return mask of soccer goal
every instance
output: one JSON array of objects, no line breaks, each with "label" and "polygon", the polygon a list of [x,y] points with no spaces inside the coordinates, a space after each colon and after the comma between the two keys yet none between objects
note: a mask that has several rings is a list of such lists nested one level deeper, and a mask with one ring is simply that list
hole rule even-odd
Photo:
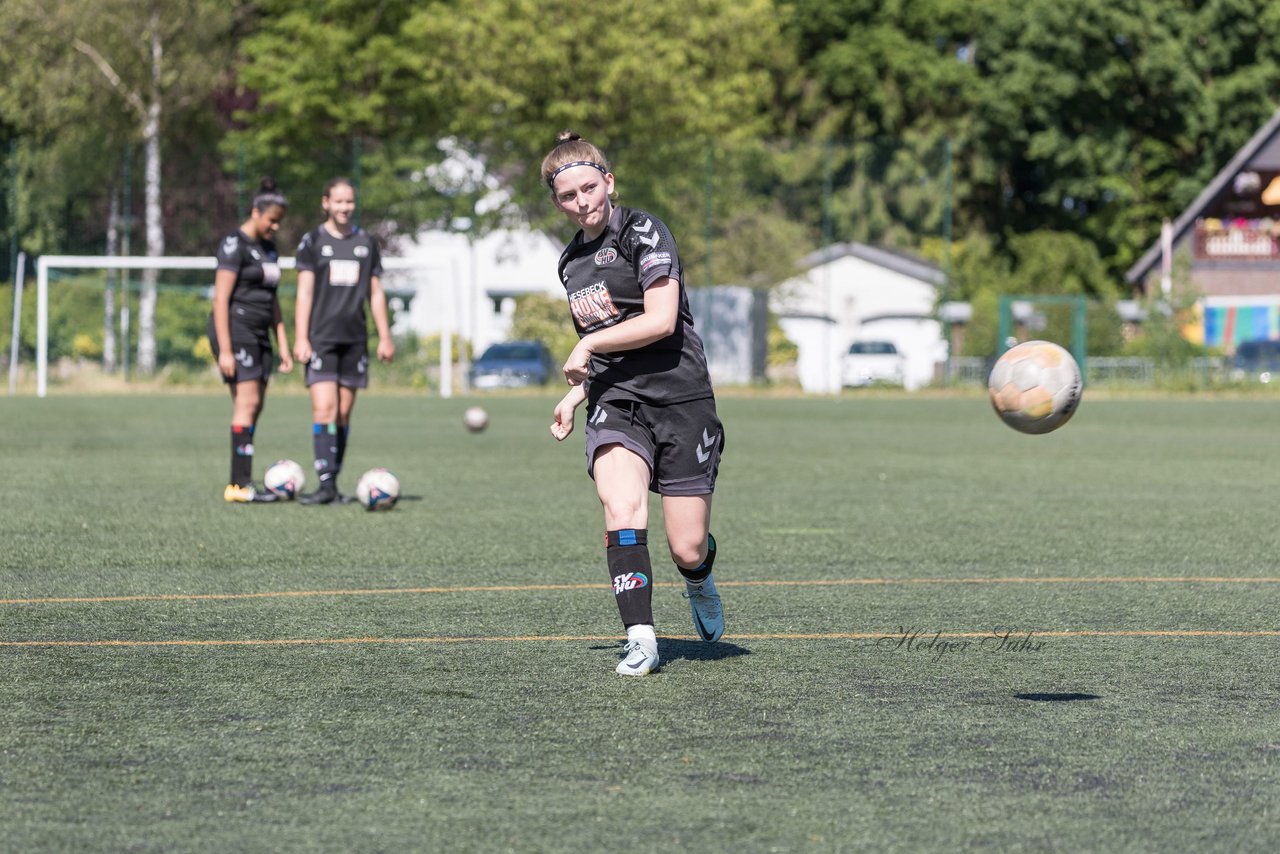
[{"label": "soccer goal", "polygon": [[[181,292],[183,298],[198,302],[205,317],[217,263],[215,256],[96,256],[44,255],[36,260],[36,394],[43,399],[48,393],[51,312],[50,305],[50,287],[82,286],[106,295],[106,314],[110,315],[116,293],[121,300],[118,331],[122,364],[127,357],[130,319],[129,293],[140,290],[136,275],[130,283],[130,274],[151,270],[165,281],[157,284],[158,300],[164,292]],[[399,293],[412,295],[420,282],[439,274],[438,268],[424,268],[421,263],[399,258],[383,257],[384,282],[389,298]],[[449,330],[442,336],[440,361],[441,375],[440,396],[449,397],[452,392],[452,337],[458,330]],[[281,257],[279,266],[286,271],[296,269],[295,257]],[[15,316],[14,341],[18,340],[19,326]],[[292,326],[292,317],[285,317],[286,323]],[[203,338],[203,326],[198,337]]]},{"label": "soccer goal", "polygon": [[1071,351],[1082,372],[1086,369],[1087,299],[1082,295],[1032,295],[1022,296],[1004,295],[999,298],[997,357],[1021,341],[1037,338],[1050,340]]}]

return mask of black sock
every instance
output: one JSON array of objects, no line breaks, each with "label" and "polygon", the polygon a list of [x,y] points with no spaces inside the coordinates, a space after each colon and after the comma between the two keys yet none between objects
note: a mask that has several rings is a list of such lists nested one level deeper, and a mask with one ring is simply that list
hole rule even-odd
[{"label": "black sock", "polygon": [[687,569],[677,565],[677,569],[686,580],[695,583],[703,581],[710,575],[716,554],[716,545],[714,537],[708,532],[708,549],[706,557],[700,566],[694,569]]},{"label": "black sock", "polygon": [[348,425],[341,425],[337,427],[336,442],[336,460],[334,468],[334,478],[341,472],[350,429]]},{"label": "black sock", "polygon": [[336,424],[329,424],[315,423],[313,427],[313,448],[315,460],[315,469],[318,474],[321,486],[324,487],[336,476],[337,434]]},{"label": "black sock", "polygon": [[233,425],[231,427],[231,452],[230,483],[240,486],[248,486],[251,482],[254,450],[253,441],[254,426]]},{"label": "black sock", "polygon": [[615,597],[624,626],[628,628],[634,625],[652,625],[652,573],[647,544],[647,529],[623,529],[606,532],[606,557]]}]

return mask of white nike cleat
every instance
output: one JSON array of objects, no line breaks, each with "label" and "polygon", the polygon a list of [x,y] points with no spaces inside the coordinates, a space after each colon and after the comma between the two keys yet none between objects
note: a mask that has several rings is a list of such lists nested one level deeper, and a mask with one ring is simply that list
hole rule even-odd
[{"label": "white nike cleat", "polygon": [[656,647],[650,647],[638,641],[628,641],[624,647],[625,658],[617,665],[616,672],[621,675],[634,676],[645,676],[658,669],[659,663],[659,658]]},{"label": "white nike cleat", "polygon": [[721,600],[712,577],[708,575],[702,582],[696,584],[686,581],[686,592],[682,594],[689,602],[695,630],[703,641],[714,642],[722,636],[725,626],[724,617]]}]

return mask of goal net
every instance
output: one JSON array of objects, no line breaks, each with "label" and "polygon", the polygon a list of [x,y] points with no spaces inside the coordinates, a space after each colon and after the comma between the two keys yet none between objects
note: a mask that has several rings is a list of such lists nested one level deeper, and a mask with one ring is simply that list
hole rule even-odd
[{"label": "goal net", "polygon": [[1033,339],[1052,340],[1070,351],[1084,373],[1086,368],[1087,318],[1086,314],[1088,302],[1085,297],[1076,295],[1002,295],[999,300],[997,357],[1020,342]]},{"label": "goal net", "polygon": [[[156,282],[153,315],[156,373],[216,381],[205,328],[211,307],[216,260],[215,256],[87,256],[47,255],[36,259],[34,342],[24,338],[28,358],[34,349],[37,397],[45,397],[48,392],[51,358],[83,362],[101,362],[106,371],[128,376],[138,332],[137,321],[143,271],[155,271]],[[396,324],[397,317],[417,293],[440,288],[441,269],[405,259],[384,256],[382,281],[388,296],[393,332],[403,331]],[[441,334],[438,371],[433,359],[428,369],[442,396],[451,396],[453,383],[453,338],[458,331],[450,329]],[[281,313],[292,335],[296,277],[290,271],[280,283]],[[413,361],[408,353],[397,354],[397,370],[409,369]],[[294,257],[280,258],[281,270],[295,271]],[[19,337],[21,316],[14,315],[15,345]]]}]

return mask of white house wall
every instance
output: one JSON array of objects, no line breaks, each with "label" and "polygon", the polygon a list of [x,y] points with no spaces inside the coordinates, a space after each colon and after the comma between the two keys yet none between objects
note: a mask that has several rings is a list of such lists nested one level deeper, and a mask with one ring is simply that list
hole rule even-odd
[{"label": "white house wall", "polygon": [[904,356],[904,387],[908,390],[914,390],[928,385],[934,381],[938,364],[947,359],[947,347],[942,336],[941,324],[933,318],[891,317],[867,322],[862,326],[864,337],[868,339],[892,341]]},{"label": "white house wall", "polygon": [[[849,254],[821,265],[779,286],[773,306],[784,331],[800,350],[796,372],[805,391],[831,394],[840,390],[839,363],[853,341],[863,339],[892,340],[904,354],[911,372],[909,385],[916,388],[931,381],[940,346],[946,354],[937,322],[922,326],[919,321],[933,315],[937,294],[932,284]],[[904,324],[888,325],[887,318],[908,318]]]},{"label": "white house wall", "polygon": [[[545,235],[530,231],[500,230],[470,241],[465,234],[440,231],[424,232],[398,245],[396,253],[412,266],[411,270],[389,274],[384,278],[389,289],[404,289],[414,293],[407,310],[396,316],[396,332],[412,331],[421,336],[441,334],[446,330],[472,342],[475,353],[492,343],[507,339],[513,315],[515,294],[542,293],[564,300],[565,294],[556,274],[561,247]],[[492,294],[504,294],[496,310]]]}]

